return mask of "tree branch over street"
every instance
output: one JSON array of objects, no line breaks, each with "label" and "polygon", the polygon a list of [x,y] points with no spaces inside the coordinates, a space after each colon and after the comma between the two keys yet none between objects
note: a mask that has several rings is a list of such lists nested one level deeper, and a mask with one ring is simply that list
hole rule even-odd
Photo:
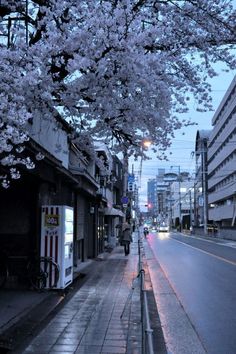
[{"label": "tree branch over street", "polygon": [[[169,146],[176,130],[193,123],[182,119],[181,113],[187,112],[189,96],[194,96],[198,109],[203,111],[211,109],[211,89],[207,79],[215,76],[214,63],[225,62],[230,70],[235,69],[236,63],[233,53],[236,41],[235,16],[231,1],[195,0],[186,1],[164,0],[119,0],[115,1],[51,0],[31,0],[29,5],[30,29],[30,40],[28,45],[21,28],[15,29],[9,47],[0,44],[1,51],[0,72],[2,84],[0,114],[0,164],[4,166],[4,170],[17,167],[21,162],[14,152],[17,147],[23,147],[28,138],[28,120],[49,119],[54,111],[59,112],[67,121],[72,123],[76,133],[94,139],[104,139],[112,145],[114,152],[118,152],[123,143],[128,143],[130,150],[136,157],[141,153],[141,143],[144,135],[152,140],[152,149],[161,151]],[[17,1],[2,2],[0,6],[0,13],[2,24],[6,20],[4,16],[13,16],[17,10]]]}]

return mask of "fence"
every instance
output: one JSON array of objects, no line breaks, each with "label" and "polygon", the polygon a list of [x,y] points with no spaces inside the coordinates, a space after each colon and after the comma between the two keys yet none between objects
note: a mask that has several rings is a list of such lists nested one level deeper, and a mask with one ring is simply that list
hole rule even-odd
[{"label": "fence", "polygon": [[142,332],[142,354],[154,354],[153,345],[153,330],[151,329],[150,322],[149,310],[148,307],[147,292],[145,288],[145,271],[143,268],[143,264],[141,250],[141,245],[142,241],[140,235],[140,231],[139,234],[138,243],[138,247],[139,261],[138,268],[140,279],[140,288],[141,310]]}]

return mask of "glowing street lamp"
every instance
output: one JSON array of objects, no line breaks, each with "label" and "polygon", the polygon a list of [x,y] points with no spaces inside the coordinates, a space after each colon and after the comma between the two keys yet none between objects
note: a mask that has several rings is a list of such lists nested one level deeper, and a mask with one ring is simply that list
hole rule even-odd
[{"label": "glowing street lamp", "polygon": [[142,142],[142,147],[146,149],[147,149],[151,146],[152,142],[150,140],[146,139],[145,138]]},{"label": "glowing street lamp", "polygon": [[147,149],[151,146],[152,142],[150,139],[146,138],[144,138],[141,142],[141,157],[139,171],[139,183],[141,187],[141,181],[142,171],[143,157],[142,152],[145,150],[149,150]]}]

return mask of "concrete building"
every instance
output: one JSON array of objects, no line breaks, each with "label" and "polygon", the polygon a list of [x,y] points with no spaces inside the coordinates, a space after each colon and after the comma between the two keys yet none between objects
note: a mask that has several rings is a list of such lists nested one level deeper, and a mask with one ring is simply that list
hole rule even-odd
[{"label": "concrete building", "polygon": [[221,227],[231,227],[235,226],[236,208],[236,126],[236,76],[230,85],[212,119],[213,130],[210,136],[208,148],[208,192],[209,220],[216,223]]},{"label": "concrete building", "polygon": [[194,209],[194,203],[193,205],[194,197],[194,180],[190,178],[187,174],[182,173],[180,183],[178,180],[174,181],[170,184],[170,199],[171,203],[170,210],[170,218],[173,226],[176,227],[181,223],[181,229],[188,229],[193,223],[194,217],[193,213]]},{"label": "concrete building", "polygon": [[154,179],[150,179],[147,184],[147,188],[148,214],[153,217],[153,219],[161,220],[166,217],[165,213],[166,213],[167,206],[166,201],[166,196],[165,194],[167,190],[169,184],[168,183],[164,181],[165,172],[165,168],[158,168],[158,173]]},{"label": "concrete building", "polygon": [[152,179],[149,179],[147,183],[147,208],[148,214],[152,216],[153,215],[157,213],[157,206],[156,189],[156,178]]}]

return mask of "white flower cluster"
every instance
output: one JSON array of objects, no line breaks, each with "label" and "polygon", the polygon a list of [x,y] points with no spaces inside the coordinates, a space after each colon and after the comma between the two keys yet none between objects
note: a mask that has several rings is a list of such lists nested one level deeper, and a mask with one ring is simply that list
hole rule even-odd
[{"label": "white flower cluster", "polygon": [[[136,157],[143,152],[141,146],[143,136],[149,136],[154,151],[164,151],[170,144],[176,130],[193,123],[187,120],[183,121],[181,115],[187,112],[189,99],[194,97],[198,111],[211,110],[211,89],[206,79],[216,75],[212,64],[223,60],[231,70],[236,67],[236,61],[230,50],[235,43],[235,14],[230,1],[219,0],[173,1],[138,1],[134,0],[102,1],[73,0],[42,2],[31,0],[29,3],[30,15],[35,26],[29,46],[24,42],[24,37],[15,31],[14,35],[20,38],[7,48],[1,45],[0,64],[1,91],[0,96],[0,161],[4,169],[22,163],[29,168],[33,168],[33,163],[26,158],[18,159],[22,147],[28,138],[29,120],[36,121],[52,115],[56,108],[71,124],[80,137],[80,148],[92,155],[92,139],[106,139],[116,152],[122,150],[125,143]],[[17,11],[17,2],[14,2],[14,11]],[[43,157],[37,154],[36,161]]]}]

